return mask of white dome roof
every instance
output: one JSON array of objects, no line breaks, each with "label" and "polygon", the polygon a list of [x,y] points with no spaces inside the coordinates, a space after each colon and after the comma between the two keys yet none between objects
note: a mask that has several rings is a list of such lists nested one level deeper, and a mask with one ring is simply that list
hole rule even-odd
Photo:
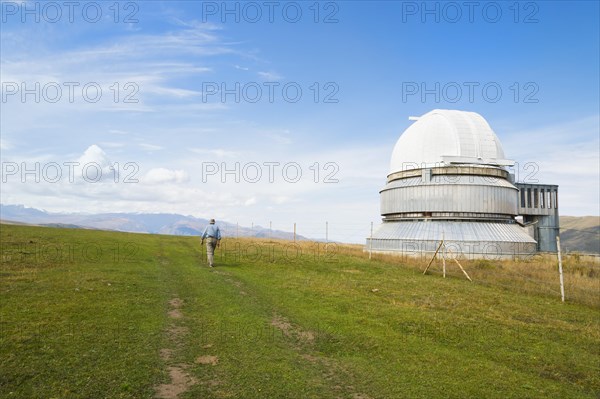
[{"label": "white dome roof", "polygon": [[501,166],[514,164],[504,158],[504,152],[498,138],[485,119],[477,113],[464,111],[435,109],[423,115],[400,136],[393,150],[390,167],[390,174],[398,171],[454,164],[471,164]]}]

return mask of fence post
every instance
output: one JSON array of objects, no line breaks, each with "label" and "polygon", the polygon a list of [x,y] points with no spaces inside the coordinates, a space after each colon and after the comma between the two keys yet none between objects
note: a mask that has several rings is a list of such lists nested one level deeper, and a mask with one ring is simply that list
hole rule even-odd
[{"label": "fence post", "polygon": [[560,281],[561,299],[563,303],[565,300],[564,283],[563,274],[562,261],[560,243],[560,238],[557,234],[556,240],[557,244],[557,251],[558,261],[559,273]]},{"label": "fence post", "polygon": [[294,222],[294,227],[293,240],[295,244],[296,242],[296,222]]}]

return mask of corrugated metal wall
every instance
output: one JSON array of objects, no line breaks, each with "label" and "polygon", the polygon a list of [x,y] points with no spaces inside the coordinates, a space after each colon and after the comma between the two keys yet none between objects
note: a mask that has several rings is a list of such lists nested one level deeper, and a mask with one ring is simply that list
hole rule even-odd
[{"label": "corrugated metal wall", "polygon": [[[455,166],[439,168],[426,168],[405,173],[397,173],[381,192],[381,213],[385,218],[384,223],[375,232],[372,240],[367,239],[367,247],[376,251],[399,252],[409,254],[432,254],[443,238],[447,246],[462,257],[495,259],[528,257],[539,251],[556,251],[555,237],[558,231],[557,186],[518,184],[518,188],[505,178],[509,175],[501,168],[475,168]],[[524,221],[532,224],[526,229],[513,221],[518,214],[526,214]],[[536,239],[527,232],[532,229]],[[456,174],[444,174],[454,170]],[[529,190],[522,196],[523,190]]]},{"label": "corrugated metal wall", "polygon": [[[447,247],[451,248],[454,253],[466,258],[478,258],[497,259],[529,256],[536,252],[537,245],[535,240],[529,236],[524,228],[516,224],[502,223],[468,222],[438,221],[401,221],[397,222],[384,222],[374,233],[373,238],[372,249],[376,251],[394,251],[410,253],[433,253],[443,238]],[[367,248],[371,248],[370,239],[367,239]]]},{"label": "corrugated metal wall", "polygon": [[557,252],[556,238],[559,234],[558,191],[558,186],[554,185],[515,183],[519,190],[518,197],[518,214],[524,216],[524,223],[532,223],[531,227],[538,242],[538,251],[545,252]]},{"label": "corrugated metal wall", "polygon": [[415,177],[396,180],[387,184],[381,192],[381,215],[387,215],[398,213],[425,212],[455,212],[517,215],[517,190],[514,186],[504,179],[477,176],[435,176],[429,182],[423,183],[422,177]]}]

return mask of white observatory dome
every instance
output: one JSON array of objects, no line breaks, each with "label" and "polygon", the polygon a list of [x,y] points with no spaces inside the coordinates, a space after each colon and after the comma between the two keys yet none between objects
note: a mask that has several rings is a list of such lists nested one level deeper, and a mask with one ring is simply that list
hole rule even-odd
[{"label": "white observatory dome", "polygon": [[464,111],[435,109],[418,118],[415,123],[405,130],[395,145],[392,155],[389,174],[401,171],[426,167],[445,166],[452,164],[471,164],[500,166],[513,165],[512,161],[504,160],[504,151],[498,138],[485,119],[477,113]]},{"label": "white observatory dome", "polygon": [[[435,109],[419,117],[409,117],[416,121],[400,136],[394,148],[385,186],[380,191],[380,206],[382,222],[365,242],[370,251],[399,254],[433,260],[438,255],[444,256],[445,250],[440,251],[442,242],[458,257],[470,259],[525,259],[539,251],[557,251],[556,240],[559,230],[557,186],[516,182],[507,167],[515,163],[506,159],[499,139],[483,117],[473,112]],[[518,215],[522,217],[523,223],[517,222]]]}]

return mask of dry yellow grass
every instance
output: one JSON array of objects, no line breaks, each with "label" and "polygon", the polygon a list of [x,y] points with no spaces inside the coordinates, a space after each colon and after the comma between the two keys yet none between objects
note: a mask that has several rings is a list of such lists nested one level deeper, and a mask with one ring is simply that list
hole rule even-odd
[{"label": "dry yellow grass", "polygon": [[[512,291],[546,295],[560,300],[560,288],[557,255],[539,254],[525,260],[473,260],[459,259],[460,263],[476,284],[496,286]],[[223,256],[238,256],[241,260],[250,261],[293,262],[301,256],[319,257],[326,266],[328,261],[340,261],[345,256],[368,258],[369,254],[365,252],[364,245],[315,242],[316,241],[293,241],[270,239],[241,238],[224,240]],[[600,308],[600,266],[596,259],[575,254],[563,255],[563,267],[566,301],[580,303]],[[420,258],[377,253],[373,253],[371,258],[398,267],[407,268],[423,272],[430,259],[430,255]],[[465,278],[456,264],[452,261],[446,261],[447,278]],[[442,261],[438,257],[427,272],[442,277]]]}]

